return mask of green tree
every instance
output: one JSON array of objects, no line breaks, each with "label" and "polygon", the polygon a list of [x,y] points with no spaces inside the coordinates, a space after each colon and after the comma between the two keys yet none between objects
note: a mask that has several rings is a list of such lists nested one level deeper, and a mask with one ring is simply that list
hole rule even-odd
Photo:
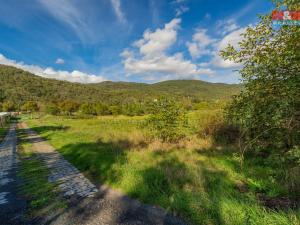
[{"label": "green tree", "polygon": [[2,102],[6,97],[4,91],[5,90],[0,89],[0,102]]},{"label": "green tree", "polygon": [[122,112],[125,115],[132,116],[143,115],[144,113],[144,111],[142,105],[138,103],[129,103],[127,104],[123,107]]},{"label": "green tree", "polygon": [[81,105],[80,104],[79,111],[82,113],[88,115],[95,115],[97,114],[95,109],[95,105],[89,103],[85,103]]},{"label": "green tree", "polygon": [[112,115],[117,116],[115,115],[120,115],[122,111],[122,108],[119,106],[110,106],[109,109]]},{"label": "green tree", "polygon": [[15,106],[13,102],[9,101],[6,101],[2,103],[2,111],[7,112],[11,112],[15,110]]},{"label": "green tree", "polygon": [[[299,150],[300,138],[300,74],[300,27],[283,25],[279,28],[275,28],[272,24],[271,15],[260,16],[260,22],[255,26],[247,28],[246,32],[242,35],[243,39],[239,44],[238,48],[229,45],[221,54],[225,59],[234,61],[243,65],[243,67],[240,71],[244,88],[242,92],[234,98],[232,103],[228,109],[228,115],[231,121],[239,125],[240,129],[240,142],[241,162],[243,162],[244,155],[247,151],[252,150],[256,153],[269,157],[270,161],[280,166],[286,171],[287,167],[294,167],[300,161],[297,155],[300,156]],[[290,10],[300,9],[300,5],[299,1],[287,0],[276,2],[278,8],[286,8]]]},{"label": "green tree", "polygon": [[187,123],[185,110],[181,105],[172,100],[166,98],[162,98],[154,101],[152,109],[152,113],[149,118],[147,122],[148,126],[153,132],[156,137],[166,142],[173,142],[179,139],[184,136],[183,130]]},{"label": "green tree", "polygon": [[103,104],[99,103],[95,105],[95,111],[97,115],[110,115],[111,113],[108,106],[105,104]]},{"label": "green tree", "polygon": [[70,116],[75,112],[77,111],[79,107],[78,103],[71,101],[65,101],[59,104],[59,105],[61,112],[62,112]]},{"label": "green tree", "polygon": [[21,110],[27,112],[34,112],[38,111],[39,108],[37,103],[32,101],[27,101],[29,102],[25,102],[21,107]]},{"label": "green tree", "polygon": [[61,112],[60,111],[59,107],[55,104],[48,104],[46,107],[46,113],[50,114],[51,115],[57,115]]},{"label": "green tree", "polygon": [[[210,101],[209,100],[229,98],[234,93],[238,93],[240,89],[239,85],[212,84],[207,82],[192,80],[186,80],[166,81],[148,85],[148,84],[124,82],[104,82],[97,84],[87,84],[73,83],[59,80],[43,78],[22,70],[10,66],[0,65],[0,101],[11,101],[16,103],[16,107],[23,105],[26,101],[30,100],[42,103],[46,103],[69,101],[73,101],[79,103],[100,103],[108,105],[125,105],[129,103],[137,103],[144,107],[148,101],[152,101],[152,99],[162,95],[180,100],[186,98],[190,101],[194,101],[198,99]],[[190,104],[188,101],[186,107],[190,109]]]}]

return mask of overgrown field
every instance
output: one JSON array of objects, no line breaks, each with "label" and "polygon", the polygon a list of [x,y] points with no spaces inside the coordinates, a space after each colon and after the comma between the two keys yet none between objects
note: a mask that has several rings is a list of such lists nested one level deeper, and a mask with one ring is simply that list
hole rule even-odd
[{"label": "overgrown field", "polygon": [[104,183],[144,202],[161,206],[171,212],[182,217],[190,224],[299,224],[300,218],[300,211],[276,210],[265,207],[258,201],[257,193],[261,193],[267,196],[279,196],[287,191],[276,184],[270,175],[272,171],[257,159],[247,159],[242,172],[239,166],[239,159],[233,147],[218,144],[209,136],[202,134],[211,114],[218,118],[218,110],[206,110],[189,113],[189,123],[184,132],[188,136],[177,144],[167,144],[151,138],[149,131],[143,125],[144,117],[102,117],[86,119],[71,119],[66,117],[44,116],[35,119],[23,118],[27,123],[44,137],[71,162],[88,176],[96,183]]}]

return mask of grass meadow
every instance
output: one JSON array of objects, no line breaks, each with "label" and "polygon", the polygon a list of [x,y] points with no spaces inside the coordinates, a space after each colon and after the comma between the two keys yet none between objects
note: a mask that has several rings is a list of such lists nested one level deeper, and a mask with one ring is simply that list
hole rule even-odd
[{"label": "grass meadow", "polygon": [[174,144],[163,143],[153,138],[147,129],[143,124],[146,117],[109,116],[77,119],[59,116],[39,116],[33,119],[22,117],[25,122],[45,138],[74,165],[83,172],[96,183],[103,183],[108,185],[144,202],[160,206],[172,213],[181,217],[190,224],[275,224],[298,225],[300,220],[300,211],[283,211],[266,208],[259,203],[256,193],[263,193],[269,196],[276,196],[286,192],[284,188],[277,185],[270,176],[271,170],[256,159],[246,159],[243,171],[240,170],[238,156],[233,146],[215,143],[211,136],[203,135],[201,133],[213,114],[216,119],[219,115],[219,110],[202,110],[192,112],[188,115],[189,123],[185,131],[186,138]]}]

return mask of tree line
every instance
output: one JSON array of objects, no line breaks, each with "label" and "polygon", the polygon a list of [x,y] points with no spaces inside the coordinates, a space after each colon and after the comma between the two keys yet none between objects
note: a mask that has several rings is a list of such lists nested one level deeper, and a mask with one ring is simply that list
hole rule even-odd
[{"label": "tree line", "polygon": [[203,101],[228,100],[233,94],[237,94],[240,91],[241,85],[218,84],[210,83],[198,80],[175,80],[161,82],[153,84],[136,83],[128,82],[105,82],[94,84],[73,83],[59,80],[43,78],[22,70],[9,66],[0,65],[0,103],[9,102],[14,104],[17,110],[28,101],[36,102],[40,104],[44,104],[62,102],[68,101],[80,104],[86,103],[93,104],[101,103],[108,106],[127,105],[133,105],[140,104],[142,105],[159,98],[162,96],[174,99],[179,102],[184,102],[184,104],[196,104]]},{"label": "tree line", "polygon": [[[68,100],[56,102],[48,102],[26,101],[18,104],[11,101],[6,101],[0,102],[0,111],[9,112],[14,112],[14,111],[26,113],[41,112],[46,113],[52,115],[64,115],[71,116],[75,114],[87,115],[94,116],[115,115],[138,116],[149,114],[151,114],[153,110],[153,102],[158,99],[153,99],[152,101],[138,102],[130,102],[122,104],[118,104],[94,103],[80,103],[73,101]],[[213,109],[219,109],[225,107],[227,101],[222,101],[218,100],[214,101],[207,101],[193,102],[186,100],[180,101],[176,101],[173,99],[172,101],[176,102],[186,111],[190,110]]]}]

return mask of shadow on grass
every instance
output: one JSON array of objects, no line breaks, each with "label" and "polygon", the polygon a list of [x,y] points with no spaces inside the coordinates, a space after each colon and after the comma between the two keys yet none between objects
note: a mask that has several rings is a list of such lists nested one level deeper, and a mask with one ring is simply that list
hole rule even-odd
[{"label": "shadow on grass", "polygon": [[[31,143],[37,143],[42,141],[48,138],[43,137],[43,139],[39,137],[28,137],[28,135],[27,134],[30,129],[28,128],[19,128],[18,131],[18,136],[19,140],[22,144]],[[32,129],[40,134],[42,134],[49,131],[64,131],[69,129],[69,127],[63,126],[40,126],[36,127],[33,127]]]},{"label": "shadow on grass", "polygon": [[[136,171],[129,171],[129,173],[135,173],[133,177],[137,178],[127,191],[127,194],[131,197],[136,198],[147,204],[152,204],[161,206],[174,215],[178,215],[188,221],[195,224],[224,224],[221,211],[221,206],[227,187],[235,192],[233,183],[229,178],[226,173],[215,168],[208,162],[199,163],[197,167],[198,172],[201,176],[198,181],[195,177],[195,172],[188,168],[188,164],[169,152],[158,151],[153,153],[155,161],[154,166],[142,168]],[[105,142],[99,141],[95,143],[84,143],[67,145],[60,149],[65,158],[95,181],[110,184],[117,184],[126,179],[127,174],[122,167],[128,163],[128,148],[122,148],[122,146],[127,146],[128,143],[112,142]],[[132,213],[131,211],[126,213]]]},{"label": "shadow on grass", "polygon": [[[134,223],[134,221],[142,221],[146,224],[178,224],[174,218],[160,210],[159,217],[152,211],[153,207],[149,205],[141,204],[123,195],[114,194],[112,190],[100,184],[100,182],[118,186],[122,180],[125,180],[134,173],[134,182],[126,191],[129,196],[139,199],[146,203],[150,204],[159,205],[166,209],[170,212],[183,218],[193,224],[223,224],[232,222],[233,225],[236,219],[231,219],[229,214],[236,210],[242,211],[242,205],[252,207],[256,207],[256,203],[254,199],[249,197],[235,189],[235,181],[221,168],[215,166],[219,159],[232,167],[234,171],[238,169],[237,161],[233,159],[233,151],[230,149],[223,149],[214,151],[206,150],[197,152],[207,157],[207,161],[198,161],[194,168],[190,168],[189,161],[184,161],[170,151],[162,151],[152,152],[154,163],[140,167],[137,170],[125,169],[129,164],[129,151],[131,143],[126,140],[107,142],[99,140],[96,142],[71,144],[63,146],[59,151],[74,165],[80,170],[97,183],[100,190],[99,194],[94,198],[77,202],[64,212],[68,214],[68,218],[77,220],[83,224],[89,221],[94,221],[95,217],[100,217],[107,214],[108,207],[112,207],[115,212],[109,215],[108,224],[121,223]],[[247,213],[242,212],[239,216],[240,224],[247,224]],[[113,207],[107,203],[108,199],[113,202]],[[59,221],[60,214],[53,219]],[[230,210],[224,211],[224,205]]]},{"label": "shadow on grass", "polygon": [[[100,190],[96,196],[92,198],[82,198],[74,196],[69,201],[69,208],[56,211],[45,216],[45,218],[36,218],[37,223],[48,224],[52,223],[63,224],[68,220],[68,224],[84,224],[88,223],[93,224],[100,222],[106,224],[131,224],[139,223],[152,225],[161,224],[185,224],[178,219],[166,213],[161,209],[152,207],[152,206],[143,204],[111,189],[99,184],[98,186]],[[98,179],[110,183],[114,183],[120,180],[123,175],[120,171],[116,170],[114,164],[122,165],[126,163],[128,151],[120,146],[126,145],[124,143],[114,142],[110,142],[106,143],[99,141],[95,143],[83,143],[63,146],[59,151],[63,153],[64,157],[70,161],[80,170],[85,172],[96,180]],[[26,129],[20,129],[19,133],[24,142],[28,142],[32,144],[39,144],[30,137],[30,130]],[[156,173],[147,176],[145,171],[145,180],[151,189],[157,189],[157,184],[151,185],[151,181]],[[38,155],[48,159],[48,153],[40,152]],[[55,162],[50,162],[54,164]]]},{"label": "shadow on grass", "polygon": [[[232,159],[233,149],[210,150],[200,151],[197,152],[207,157],[208,161],[198,163],[194,169],[189,168],[189,162],[185,162],[169,151],[162,151],[152,152],[155,162],[150,166],[142,166],[136,171],[121,169],[128,165],[128,153],[132,146],[129,140],[122,140],[107,142],[100,139],[96,142],[68,144],[57,150],[62,153],[64,157],[101,187],[101,183],[119,186],[118,183],[125,180],[134,173],[135,181],[126,191],[129,196],[140,200],[144,203],[158,205],[168,210],[171,214],[178,215],[193,224],[225,224],[222,208],[228,199],[232,200],[237,204],[244,199],[246,204],[248,200],[234,188],[234,183],[225,171],[217,169],[209,159],[213,158],[223,160],[227,157],[225,161],[233,168],[238,168],[237,162]],[[155,219],[152,212],[146,209],[151,209],[151,205],[140,204],[129,198],[123,195],[117,195],[113,194],[113,204],[118,205],[116,209],[117,213],[110,215],[110,219],[116,223],[133,222],[138,220],[146,221],[146,224],[179,224],[174,222],[169,222],[174,218],[168,214],[161,213],[159,219]],[[86,200],[75,201],[62,215],[67,213],[68,217],[75,218],[83,224],[87,221],[92,221],[94,218],[106,213],[109,206],[103,205],[105,201],[111,197],[111,189],[101,189],[100,193],[94,198]],[[68,128],[57,126],[50,126],[48,127],[35,127],[34,130],[42,132],[46,132],[50,130],[63,130]],[[59,220],[60,214],[51,220]],[[35,140],[27,140],[34,143]]]},{"label": "shadow on grass", "polygon": [[70,144],[63,147],[59,150],[67,160],[68,160],[80,170],[86,173],[90,176],[95,180],[107,181],[111,183],[116,182],[121,174],[111,168],[117,163],[121,165],[125,163],[126,159],[126,151],[120,147],[125,143],[113,142],[106,143],[99,141],[95,143],[88,143]]},{"label": "shadow on grass", "polygon": [[[170,208],[169,205],[169,199],[173,196],[174,186],[182,188],[185,183],[190,181],[191,179],[184,164],[175,157],[169,157],[165,160],[161,160],[155,167],[146,168],[136,172],[140,182],[132,187],[134,188],[127,192],[128,196],[120,194],[114,204],[121,206],[121,213],[115,218],[116,215],[111,215],[114,221],[118,223],[134,223],[137,221],[143,221],[143,224],[184,224],[181,220],[176,218],[172,215],[167,213],[159,207],[154,207],[148,204],[160,205],[166,209]],[[64,156],[67,159],[80,170],[89,176],[97,185],[102,190],[103,185],[100,184],[99,181],[110,184],[115,184],[126,178],[127,175],[125,171],[120,169],[124,164],[128,163],[127,160],[128,149],[120,146],[128,146],[122,142],[103,142],[99,141],[96,143],[84,143],[65,146],[59,150]],[[104,188],[111,194],[105,193],[99,194],[92,205],[100,203],[94,202],[103,199],[107,199],[106,195],[111,195],[112,190]],[[99,211],[92,210],[94,213],[85,216],[84,220],[88,221],[90,217],[94,217],[94,214],[99,214]],[[82,213],[92,211],[86,206],[78,210]],[[137,198],[146,204],[143,204],[130,198]]]},{"label": "shadow on grass", "polygon": [[31,128],[40,134],[51,131],[65,131],[69,129],[71,127],[67,126],[64,126],[59,125],[55,126],[39,126],[33,127]]}]

